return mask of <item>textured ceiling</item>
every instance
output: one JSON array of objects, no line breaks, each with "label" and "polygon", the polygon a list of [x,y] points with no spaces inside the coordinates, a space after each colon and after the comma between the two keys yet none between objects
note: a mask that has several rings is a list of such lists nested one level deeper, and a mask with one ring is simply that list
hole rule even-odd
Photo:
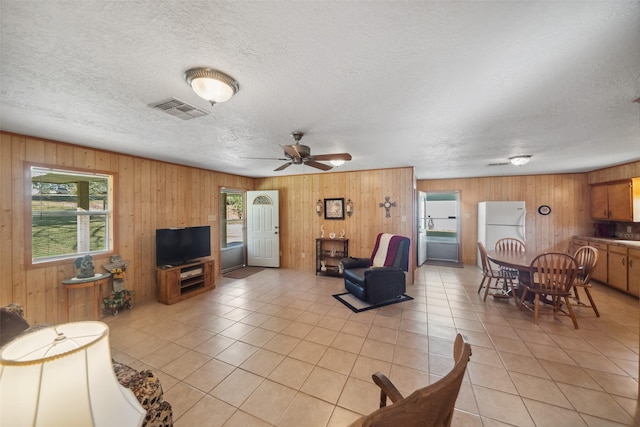
[{"label": "textured ceiling", "polygon": [[[291,131],[306,131],[303,141],[316,154],[349,151],[354,159],[334,171],[415,166],[418,179],[510,175],[586,171],[640,159],[640,104],[632,102],[640,96],[640,1],[469,2],[339,1],[253,1],[231,2],[195,1],[1,1],[0,6],[0,127],[4,130],[247,176],[257,177],[320,172],[307,166],[292,166],[281,172],[272,171],[284,162],[273,160],[252,160],[245,157],[283,157],[281,145],[292,143]],[[216,68],[236,78],[241,89],[229,102],[212,107],[194,94],[182,78],[185,70],[198,66]],[[185,121],[149,108],[148,104],[174,96],[211,113],[207,116]],[[486,166],[519,154],[534,155],[527,166]]]}]

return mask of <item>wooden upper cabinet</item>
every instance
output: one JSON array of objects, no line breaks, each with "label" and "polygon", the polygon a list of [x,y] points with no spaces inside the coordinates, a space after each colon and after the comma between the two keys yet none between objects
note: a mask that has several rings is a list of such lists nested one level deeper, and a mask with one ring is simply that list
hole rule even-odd
[{"label": "wooden upper cabinet", "polygon": [[633,202],[633,182],[630,180],[623,182],[615,183],[608,185],[609,209],[609,218],[612,220],[628,221],[630,222],[634,221]]},{"label": "wooden upper cabinet", "polygon": [[640,222],[640,178],[632,178],[632,179],[603,184],[595,185],[591,187],[591,215],[593,219],[630,222]]},{"label": "wooden upper cabinet", "polygon": [[600,219],[609,220],[608,194],[608,184],[601,184],[599,185],[595,185],[591,187],[591,217],[594,219]]}]

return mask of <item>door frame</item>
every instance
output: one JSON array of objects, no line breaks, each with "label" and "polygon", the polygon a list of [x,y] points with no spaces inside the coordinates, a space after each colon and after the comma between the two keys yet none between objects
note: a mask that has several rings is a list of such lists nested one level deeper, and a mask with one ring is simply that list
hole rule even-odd
[{"label": "door frame", "polygon": [[[247,245],[246,228],[246,190],[236,189],[232,189],[224,187],[219,187],[220,207],[220,230],[219,234],[220,262],[220,269],[222,274],[247,266],[247,253],[246,249]],[[231,194],[241,194],[243,202],[242,213],[241,234],[242,238],[240,247],[236,248],[227,246],[226,241],[228,222],[226,215],[226,197],[222,197],[224,193]],[[225,251],[229,253],[226,258],[233,259],[237,258],[237,252],[240,252],[241,263],[225,267]]]}]

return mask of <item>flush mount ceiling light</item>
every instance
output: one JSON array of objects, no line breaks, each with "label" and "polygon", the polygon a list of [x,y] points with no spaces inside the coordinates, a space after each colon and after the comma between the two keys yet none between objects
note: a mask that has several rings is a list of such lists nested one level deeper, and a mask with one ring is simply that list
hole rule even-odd
[{"label": "flush mount ceiling light", "polygon": [[219,71],[207,68],[193,68],[185,72],[184,78],[197,95],[211,103],[211,105],[228,101],[239,89],[239,85],[237,81],[231,77]]},{"label": "flush mount ceiling light", "polygon": [[521,166],[526,164],[530,161],[531,155],[522,155],[520,156],[516,156],[509,158],[511,164],[518,166]]},{"label": "flush mount ceiling light", "polygon": [[338,167],[345,163],[345,160],[340,159],[336,159],[334,160],[330,160],[330,162],[334,167]]}]

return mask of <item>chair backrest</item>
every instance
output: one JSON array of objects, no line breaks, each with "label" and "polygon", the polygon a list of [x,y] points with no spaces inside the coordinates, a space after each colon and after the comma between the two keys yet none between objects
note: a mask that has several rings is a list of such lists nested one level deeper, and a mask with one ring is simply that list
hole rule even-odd
[{"label": "chair backrest", "polygon": [[450,426],[456,401],[471,353],[471,346],[460,333],[455,338],[453,353],[455,363],[451,371],[438,381],[423,388],[417,390],[405,398],[391,405],[379,409],[365,417],[362,421],[362,426],[370,426],[381,427],[385,426],[394,427],[432,426],[436,427]]},{"label": "chair backrest", "polygon": [[531,282],[537,284],[543,290],[556,293],[569,292],[576,277],[578,270],[578,264],[573,256],[559,252],[550,252],[535,257],[530,264]]},{"label": "chair backrest", "polygon": [[579,267],[576,279],[577,282],[583,285],[589,283],[591,275],[598,261],[598,249],[591,246],[582,246],[577,249],[574,255],[574,257]]},{"label": "chair backrest", "polygon": [[370,265],[374,267],[400,267],[406,272],[408,268],[410,241],[408,237],[386,233],[380,233],[377,237],[373,252],[370,259]]},{"label": "chair backrest", "polygon": [[479,255],[481,260],[483,273],[488,273],[490,270],[490,266],[489,261],[487,255],[487,251],[483,243],[481,242],[477,242],[477,246],[479,251]]},{"label": "chair backrest", "polygon": [[512,238],[504,238],[497,241],[495,245],[495,251],[504,251],[518,253],[522,253],[526,252],[526,247],[525,243],[518,239]]}]

